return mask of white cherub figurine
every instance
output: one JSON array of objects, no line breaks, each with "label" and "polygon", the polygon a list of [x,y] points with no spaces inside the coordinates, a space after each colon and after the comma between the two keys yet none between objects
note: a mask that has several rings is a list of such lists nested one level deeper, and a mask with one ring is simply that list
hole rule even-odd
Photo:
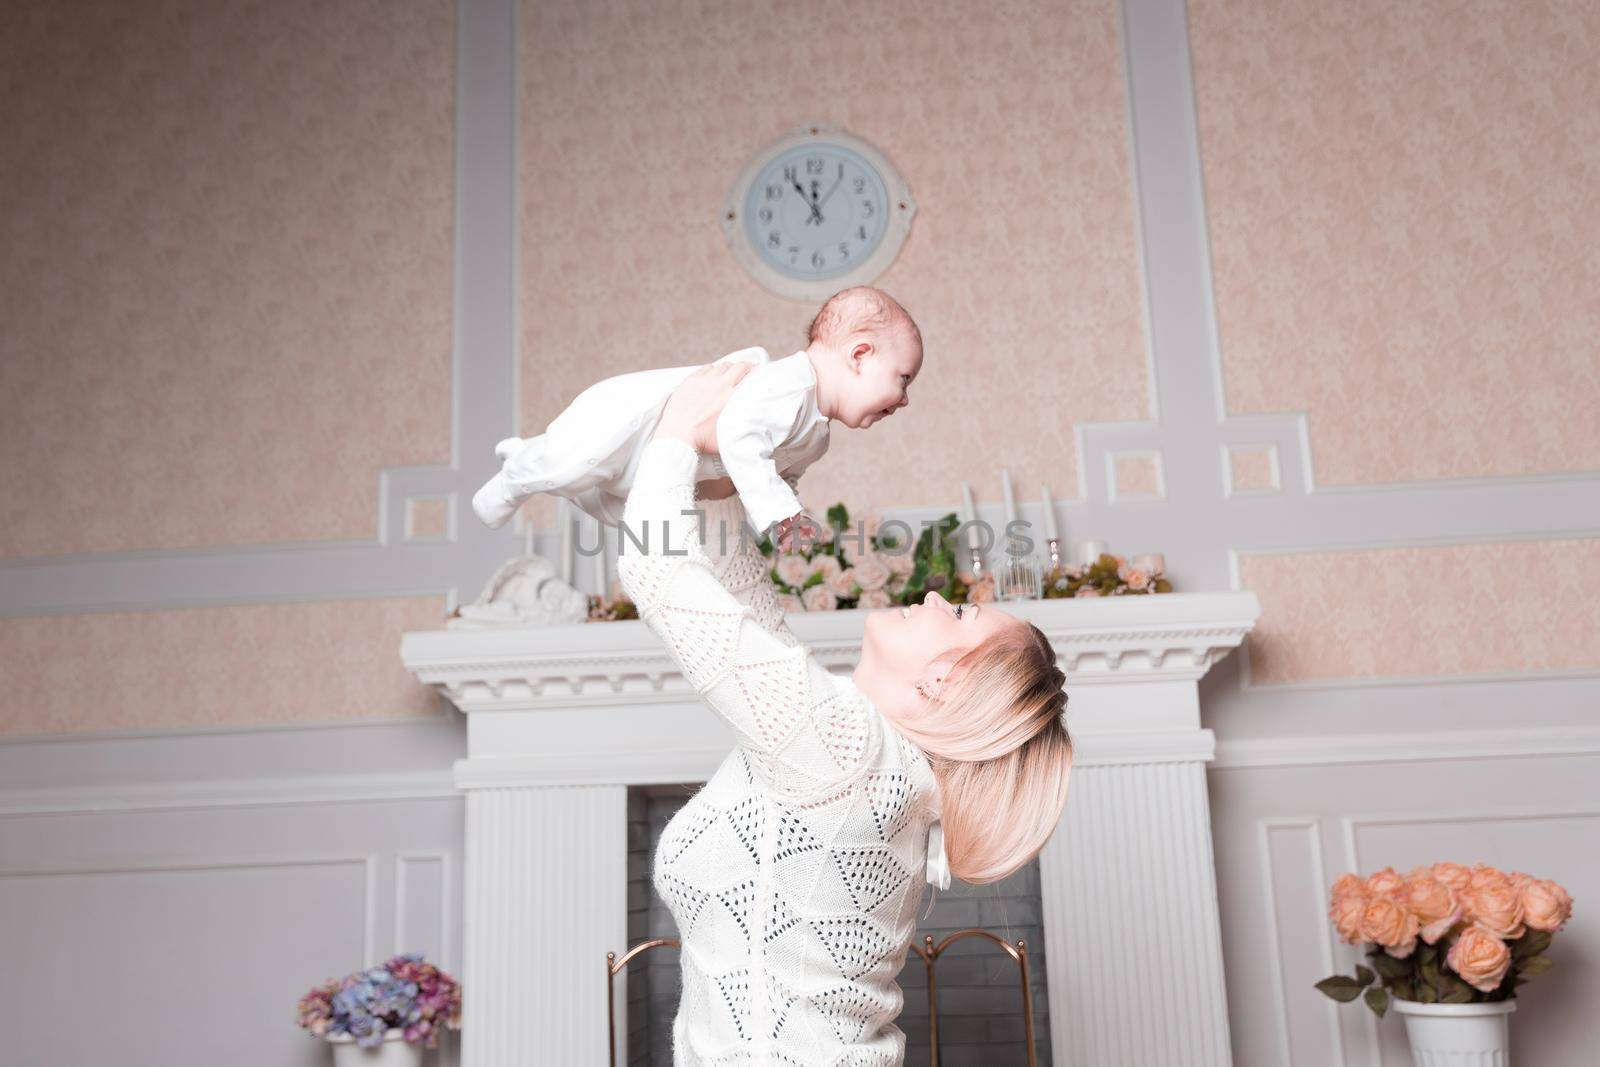
[{"label": "white cherub figurine", "polygon": [[[734,388],[716,424],[719,455],[702,455],[696,484],[731,480],[758,535],[777,523],[779,543],[785,544],[804,511],[795,490],[799,476],[827,450],[832,419],[852,429],[867,428],[907,404],[907,387],[920,371],[923,353],[920,330],[902,307],[882,290],[864,286],[844,290],[825,301],[808,329],[808,347],[777,361],[759,346],[730,353],[715,362],[742,360],[756,365]],[[588,386],[538,437],[504,439],[495,449],[504,466],[472,498],[475,514],[492,529],[504,525],[527,498],[541,491],[561,496],[601,522],[619,525],[637,462],[672,392],[698,365],[622,373]]]}]

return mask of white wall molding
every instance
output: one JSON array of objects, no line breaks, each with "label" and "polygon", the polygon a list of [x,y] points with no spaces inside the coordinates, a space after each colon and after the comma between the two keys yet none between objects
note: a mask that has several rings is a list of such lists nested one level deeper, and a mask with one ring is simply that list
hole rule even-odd
[{"label": "white wall molding", "polygon": [[0,789],[0,817],[118,813],[333,804],[448,798],[460,795],[449,770],[387,774],[335,775],[309,777],[160,782],[141,784],[90,785],[43,789]]},{"label": "white wall molding", "polygon": [[1509,727],[1493,730],[1442,730],[1436,733],[1373,733],[1229,739],[1220,739],[1212,769],[1257,768],[1484,760],[1541,757],[1568,757],[1600,754],[1600,724],[1587,726],[1555,727]]}]

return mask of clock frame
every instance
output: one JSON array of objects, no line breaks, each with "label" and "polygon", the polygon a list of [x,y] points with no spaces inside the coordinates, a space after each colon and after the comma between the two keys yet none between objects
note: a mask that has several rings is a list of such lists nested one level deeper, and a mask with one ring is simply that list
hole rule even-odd
[{"label": "clock frame", "polygon": [[811,303],[851,286],[870,283],[887,271],[906,240],[916,208],[907,183],[883,152],[857,136],[825,123],[811,122],[756,152],[729,190],[721,221],[734,258],[763,288],[785,299]]}]

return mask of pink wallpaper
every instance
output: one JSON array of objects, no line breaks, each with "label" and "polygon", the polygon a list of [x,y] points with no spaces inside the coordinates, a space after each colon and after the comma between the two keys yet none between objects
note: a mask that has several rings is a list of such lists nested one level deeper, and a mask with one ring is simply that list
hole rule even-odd
[{"label": "pink wallpaper", "polygon": [[213,3],[208,0],[11,0],[0,14],[0,336],[0,557],[374,536],[379,466],[448,461],[450,385],[454,11],[450,0]]},{"label": "pink wallpaper", "polygon": [[1228,407],[1233,412],[1308,411],[1317,482],[1343,484],[1600,469],[1600,109],[1599,4],[1542,0],[1484,5],[1453,0],[1290,0],[1269,4],[1224,0],[1191,0],[1191,33]]},{"label": "pink wallpaper", "polygon": [[1374,678],[1600,668],[1600,600],[1594,596],[1594,575],[1600,571],[1600,538],[1242,557],[1240,564],[1241,586],[1256,593],[1262,606],[1261,622],[1249,638],[1252,682],[1259,684]]},{"label": "pink wallpaper", "polygon": [[707,361],[739,347],[761,343],[779,357],[800,349],[814,308],[770,296],[745,274],[728,251],[718,217],[732,182],[755,152],[807,121],[831,121],[883,149],[907,178],[920,209],[900,258],[879,281],[920,321],[927,358],[906,410],[869,431],[838,430],[827,458],[806,474],[801,495],[814,507],[842,499],[880,506],[957,502],[963,478],[983,499],[998,500],[1000,465],[1024,486],[1048,482],[1062,498],[1079,493],[1071,427],[1079,420],[1144,419],[1149,409],[1115,0],[989,4],[980,12],[959,0],[857,4],[757,4],[690,9],[644,1],[543,0],[522,4],[522,432],[537,433],[590,381],[626,370]]},{"label": "pink wallpaper", "polygon": [[406,671],[398,655],[399,635],[408,630],[440,628],[446,611],[441,597],[420,597],[362,601],[255,605],[90,615],[45,616],[0,620],[0,663],[6,664],[6,712],[0,719],[0,736],[353,719],[440,713],[432,693]]}]

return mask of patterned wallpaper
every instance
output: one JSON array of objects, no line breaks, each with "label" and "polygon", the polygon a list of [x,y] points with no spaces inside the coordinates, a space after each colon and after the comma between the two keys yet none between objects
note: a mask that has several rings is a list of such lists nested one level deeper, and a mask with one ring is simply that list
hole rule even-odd
[{"label": "patterned wallpaper", "polygon": [[0,16],[0,320],[0,557],[373,537],[380,466],[448,462],[451,324],[454,12],[451,0],[213,3],[208,0],[10,0]]},{"label": "patterned wallpaper", "polygon": [[438,629],[445,610],[441,597],[417,597],[362,601],[254,605],[139,612],[0,619],[0,662],[6,666],[6,704],[0,719],[0,736],[320,721],[440,714],[433,692],[407,673],[398,655],[399,635],[407,630]]},{"label": "patterned wallpaper", "polygon": [[536,434],[591,380],[634,369],[708,361],[739,347],[761,343],[779,357],[800,349],[814,308],[770,296],[742,271],[726,246],[718,217],[732,182],[754,152],[809,120],[836,124],[880,147],[907,178],[919,207],[907,245],[880,282],[917,317],[926,341],[926,363],[906,409],[871,431],[838,430],[827,458],[806,474],[801,495],[814,506],[844,501],[884,507],[958,501],[963,478],[985,499],[998,499],[1000,465],[1024,487],[1046,482],[1064,499],[1079,493],[1071,427],[1079,420],[1144,419],[1149,408],[1119,40],[1114,0],[986,4],[981,19],[961,0],[680,7],[644,1],[541,0],[522,4],[522,433]]},{"label": "patterned wallpaper", "polygon": [[1593,595],[1595,574],[1600,571],[1599,538],[1241,557],[1241,587],[1256,592],[1262,607],[1262,625],[1250,636],[1251,680],[1254,684],[1600,668],[1600,601]]},{"label": "patterned wallpaper", "polygon": [[1599,4],[1548,0],[1487,4],[1450,0],[1291,0],[1270,4],[1225,0],[1191,0],[1191,36],[1228,407],[1231,412],[1307,411],[1317,482],[1343,484],[1600,469],[1600,109]]}]

